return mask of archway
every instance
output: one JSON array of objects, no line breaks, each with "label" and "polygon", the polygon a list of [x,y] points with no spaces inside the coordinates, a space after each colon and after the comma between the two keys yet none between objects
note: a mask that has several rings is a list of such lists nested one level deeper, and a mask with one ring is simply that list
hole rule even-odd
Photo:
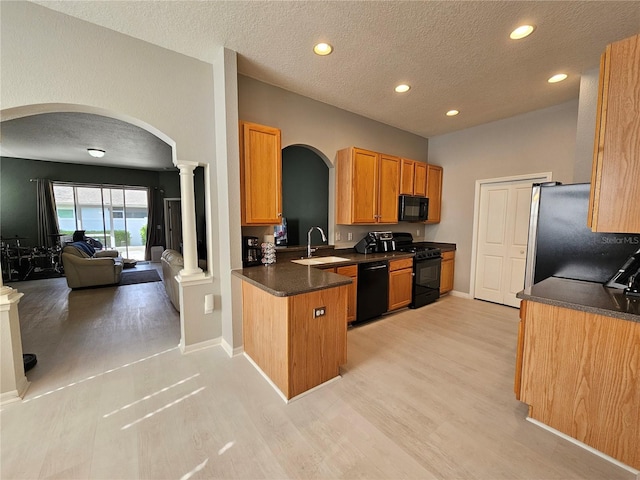
[{"label": "archway", "polygon": [[[282,152],[282,181],[283,215],[287,220],[288,232],[288,245],[295,245],[306,244],[306,235],[309,229],[314,226],[320,226],[327,235],[329,235],[329,162],[317,149],[304,145],[292,145],[284,148]],[[321,243],[319,239],[315,239],[313,243]]]},{"label": "archway", "polygon": [[[64,113],[90,115],[104,117],[135,126],[156,137],[163,142],[169,147],[171,164],[175,165],[176,153],[176,143],[168,136],[152,126],[143,121],[129,116],[90,106],[71,104],[36,104],[1,110],[0,114],[3,122],[7,121],[17,120],[28,117],[34,117],[45,114],[51,114]],[[181,194],[180,182],[177,179],[178,175],[176,170],[176,185],[177,193]],[[179,331],[184,332],[184,324],[189,322],[184,320],[184,316],[181,316],[182,327]],[[102,179],[96,179],[96,182],[101,183]],[[82,149],[86,148],[86,145],[81,145]],[[114,166],[105,164],[104,166]],[[4,341],[2,347],[5,348]]]}]

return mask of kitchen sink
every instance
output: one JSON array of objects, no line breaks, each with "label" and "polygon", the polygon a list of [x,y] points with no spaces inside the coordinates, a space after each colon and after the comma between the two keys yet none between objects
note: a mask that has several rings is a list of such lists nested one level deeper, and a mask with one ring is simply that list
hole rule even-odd
[{"label": "kitchen sink", "polygon": [[296,260],[292,260],[293,263],[297,263],[303,265],[319,265],[335,263],[349,261],[349,259],[347,258],[332,256],[327,256],[323,257],[316,257],[300,259]]}]

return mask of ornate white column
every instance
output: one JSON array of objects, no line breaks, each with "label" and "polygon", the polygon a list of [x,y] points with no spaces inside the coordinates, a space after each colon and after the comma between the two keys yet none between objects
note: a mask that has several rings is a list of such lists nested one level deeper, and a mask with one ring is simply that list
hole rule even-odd
[{"label": "ornate white column", "polygon": [[187,277],[203,275],[202,270],[198,267],[197,258],[197,239],[196,226],[195,203],[194,176],[194,169],[199,165],[194,162],[189,162],[179,161],[176,165],[179,169],[180,178],[181,200],[182,226],[183,246],[182,251],[184,263],[184,269],[180,271],[179,277]]},{"label": "ornate white column", "polygon": [[23,356],[18,309],[18,303],[23,294],[12,288],[4,285],[0,275],[0,406],[21,400],[29,386],[24,370]]}]

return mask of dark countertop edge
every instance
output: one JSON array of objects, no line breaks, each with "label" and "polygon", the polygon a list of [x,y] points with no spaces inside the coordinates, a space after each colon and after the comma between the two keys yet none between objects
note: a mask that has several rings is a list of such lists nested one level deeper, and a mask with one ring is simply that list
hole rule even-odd
[{"label": "dark countertop edge", "polygon": [[458,246],[454,243],[435,242],[431,241],[423,241],[421,242],[414,242],[416,243],[420,243],[429,246],[437,248],[440,248],[441,251],[456,251]]},{"label": "dark countertop edge", "polygon": [[[285,290],[276,290],[269,287],[269,286],[243,274],[242,270],[232,270],[232,274],[253,285],[277,297],[288,297],[337,287],[352,284],[352,278],[328,272],[321,272],[325,275],[330,275],[343,278],[344,280],[333,281],[329,283],[313,287],[297,288],[293,288]],[[301,265],[299,266],[303,268],[314,268]],[[250,268],[264,268],[259,266],[257,267],[247,267]]]},{"label": "dark countertop edge", "polygon": [[[337,250],[334,255],[349,258],[345,261],[309,266],[296,264],[289,260],[278,262],[268,267],[262,266],[247,267],[240,269],[232,270],[232,274],[253,285],[275,296],[282,297],[292,296],[339,286],[352,284],[351,278],[334,273],[323,271],[322,268],[329,268],[370,262],[408,258],[412,258],[415,254],[404,252],[397,252],[366,254],[360,254],[352,251],[338,255]],[[312,286],[304,284],[307,280],[307,273],[310,268],[314,270],[314,274],[322,283]],[[261,279],[267,272],[266,268],[272,268],[271,273],[280,278]],[[284,277],[288,286],[282,287]],[[273,288],[278,283],[278,288]]]},{"label": "dark countertop edge", "polygon": [[[640,323],[640,315],[604,307],[592,305],[587,305],[563,299],[551,298],[548,296],[536,295],[536,293],[525,293],[535,288],[537,284],[516,294],[517,298],[559,307],[567,308],[579,311],[621,319]],[[554,281],[575,282],[585,284],[585,288],[593,288],[595,284],[600,287],[602,285],[589,282],[581,282],[558,278],[554,278]]]}]

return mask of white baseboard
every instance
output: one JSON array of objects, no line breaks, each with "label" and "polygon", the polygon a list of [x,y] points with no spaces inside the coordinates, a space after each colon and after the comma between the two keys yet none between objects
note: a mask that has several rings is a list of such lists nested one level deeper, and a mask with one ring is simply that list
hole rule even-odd
[{"label": "white baseboard", "polygon": [[222,347],[229,357],[233,357],[241,354],[245,351],[244,350],[243,346],[238,347],[234,348],[223,338],[221,341],[221,345]]},{"label": "white baseboard", "polygon": [[248,354],[245,351],[243,354],[244,356],[274,389],[277,393],[282,399],[286,403],[288,403],[288,400],[284,394],[279,388],[266,374]]},{"label": "white baseboard", "polygon": [[266,374],[246,352],[243,353],[245,357],[256,369],[267,381],[284,401],[287,404],[299,399],[341,378],[341,375],[339,374],[335,377],[326,381],[321,384],[314,387],[290,399],[287,399],[283,392],[279,388]]},{"label": "white baseboard", "polygon": [[457,290],[453,290],[448,293],[451,295],[457,297],[468,299],[473,299],[473,296],[470,294],[465,292],[455,291]]},{"label": "white baseboard", "polygon": [[11,404],[17,402],[21,402],[28,389],[30,385],[30,382],[28,382],[26,377],[23,377],[18,383],[18,388],[15,390],[7,392],[0,394],[0,407]]},{"label": "white baseboard", "polygon": [[185,346],[181,341],[180,348],[182,354],[187,354],[204,349],[214,347],[212,346],[217,346],[221,344],[221,337],[217,337],[217,338],[198,343],[191,345]]},{"label": "white baseboard", "polygon": [[630,466],[625,464],[618,460],[605,454],[594,448],[547,425],[537,420],[527,417],[526,420],[533,424],[550,432],[582,448],[614,464],[619,467],[624,469],[637,476],[640,475],[640,471]]}]

